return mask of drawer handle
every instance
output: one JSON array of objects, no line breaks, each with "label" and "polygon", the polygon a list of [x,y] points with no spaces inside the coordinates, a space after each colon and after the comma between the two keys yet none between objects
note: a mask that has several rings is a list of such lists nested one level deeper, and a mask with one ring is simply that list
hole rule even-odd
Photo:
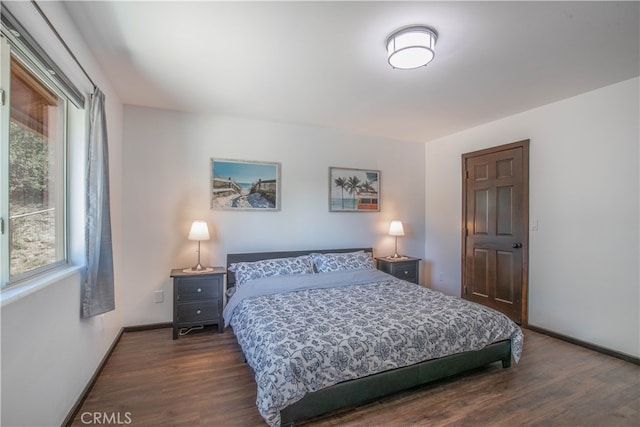
[{"label": "drawer handle", "polygon": [[201,288],[197,288],[197,292],[199,293],[203,290]]},{"label": "drawer handle", "polygon": [[406,269],[404,272],[405,275],[408,275],[409,273]]},{"label": "drawer handle", "polygon": [[201,314],[201,310],[199,308],[196,312],[196,314],[199,314],[197,315]]}]

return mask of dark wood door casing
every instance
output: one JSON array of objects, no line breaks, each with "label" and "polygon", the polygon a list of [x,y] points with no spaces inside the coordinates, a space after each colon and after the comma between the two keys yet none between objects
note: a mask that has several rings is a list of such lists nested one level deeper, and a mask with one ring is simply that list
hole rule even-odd
[{"label": "dark wood door casing", "polygon": [[528,210],[529,140],[512,143],[462,155],[463,186],[462,199],[462,297],[494,308],[506,314],[518,323],[526,325],[528,310]]}]

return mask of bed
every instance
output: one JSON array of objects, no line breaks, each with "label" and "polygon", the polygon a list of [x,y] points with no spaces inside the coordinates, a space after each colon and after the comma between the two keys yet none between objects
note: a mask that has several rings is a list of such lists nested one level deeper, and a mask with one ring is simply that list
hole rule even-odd
[{"label": "bed", "polygon": [[517,362],[521,354],[523,336],[519,327],[504,315],[484,306],[437,292],[396,278],[374,268],[371,248],[339,249],[231,254],[227,256],[227,288],[230,295],[223,314],[225,325],[230,325],[255,376],[257,387],[257,408],[270,426],[289,425],[339,409],[363,404],[387,395],[499,361],[505,369],[510,366],[512,357]]}]

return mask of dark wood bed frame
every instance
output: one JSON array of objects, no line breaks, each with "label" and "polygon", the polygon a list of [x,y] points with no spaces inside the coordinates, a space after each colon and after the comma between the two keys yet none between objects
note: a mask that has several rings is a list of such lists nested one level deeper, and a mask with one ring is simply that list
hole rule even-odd
[{"label": "dark wood bed frame", "polygon": [[[480,367],[498,361],[502,362],[503,369],[511,366],[511,340],[504,340],[490,345],[481,350],[461,353],[426,361],[413,365],[375,374],[362,378],[343,382],[315,392],[309,393],[302,399],[287,407],[281,411],[281,426],[290,426],[300,421],[316,417],[339,409],[358,406],[397,392],[409,389]],[[312,253],[341,253],[362,250],[372,253],[372,248],[352,248],[346,249],[308,250],[227,254],[227,266],[236,262],[249,262],[268,259],[300,256]],[[227,277],[227,289],[235,285],[235,275],[228,270]]]}]

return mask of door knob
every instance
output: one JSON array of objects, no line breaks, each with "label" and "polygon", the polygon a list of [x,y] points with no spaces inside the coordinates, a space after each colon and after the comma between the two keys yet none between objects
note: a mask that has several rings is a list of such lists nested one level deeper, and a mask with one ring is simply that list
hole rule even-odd
[{"label": "door knob", "polygon": [[520,248],[522,247],[522,243],[518,242],[519,243],[513,243],[512,248]]}]

